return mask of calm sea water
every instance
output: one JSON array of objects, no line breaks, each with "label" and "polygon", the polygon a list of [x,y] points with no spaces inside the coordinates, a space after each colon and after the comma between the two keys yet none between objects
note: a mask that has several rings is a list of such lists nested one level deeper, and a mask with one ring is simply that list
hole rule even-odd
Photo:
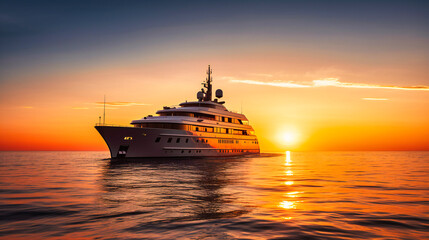
[{"label": "calm sea water", "polygon": [[148,160],[118,164],[109,161],[107,152],[0,152],[0,238],[7,239],[240,239],[421,239],[429,237],[429,152],[342,152],[292,153],[277,155],[263,154],[257,157],[212,159]]}]

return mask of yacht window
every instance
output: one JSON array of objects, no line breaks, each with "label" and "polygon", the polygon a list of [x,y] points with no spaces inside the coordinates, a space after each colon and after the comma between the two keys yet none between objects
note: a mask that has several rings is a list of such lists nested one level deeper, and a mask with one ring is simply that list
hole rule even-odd
[{"label": "yacht window", "polygon": [[243,123],[239,118],[238,120],[239,124],[243,124]]},{"label": "yacht window", "polygon": [[188,140],[187,138],[185,142],[188,143],[189,138]]},{"label": "yacht window", "polygon": [[196,127],[196,131],[199,131],[199,127]]},{"label": "yacht window", "polygon": [[176,143],[179,143],[180,142],[180,138],[177,138]]},{"label": "yacht window", "polygon": [[225,117],[222,117],[222,122],[225,122]]},{"label": "yacht window", "polygon": [[166,142],[171,143],[172,139],[173,138],[168,138],[168,141]]},{"label": "yacht window", "polygon": [[161,138],[162,137],[157,137],[155,141],[156,142],[160,142]]},{"label": "yacht window", "polygon": [[231,123],[232,123],[232,118],[228,118],[228,122]]}]

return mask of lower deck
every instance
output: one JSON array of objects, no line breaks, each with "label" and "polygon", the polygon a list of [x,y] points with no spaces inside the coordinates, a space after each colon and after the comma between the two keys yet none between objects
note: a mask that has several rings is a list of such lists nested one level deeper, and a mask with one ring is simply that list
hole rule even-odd
[{"label": "lower deck", "polygon": [[255,154],[259,153],[259,145],[256,136],[252,135],[238,135],[215,133],[196,132],[172,129],[142,128],[125,127],[103,126],[95,126],[105,141],[109,148],[112,158],[123,157],[186,157],[225,156],[230,156],[250,154]]}]

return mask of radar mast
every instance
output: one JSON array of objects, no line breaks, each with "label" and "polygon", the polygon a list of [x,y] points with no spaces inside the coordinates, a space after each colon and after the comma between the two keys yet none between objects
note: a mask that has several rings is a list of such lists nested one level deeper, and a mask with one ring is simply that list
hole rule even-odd
[{"label": "radar mast", "polygon": [[[210,68],[210,65],[208,65],[208,68],[207,73],[208,77],[206,78],[206,82],[204,83],[203,84],[206,89],[207,89],[204,96],[203,101],[212,101],[212,84],[211,86],[212,79],[211,75],[212,71]],[[204,94],[204,91],[203,92]]]}]

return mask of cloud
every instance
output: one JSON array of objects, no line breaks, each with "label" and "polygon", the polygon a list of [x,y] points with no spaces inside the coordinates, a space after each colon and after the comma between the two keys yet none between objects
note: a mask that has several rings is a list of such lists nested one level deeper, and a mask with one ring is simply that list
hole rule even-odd
[{"label": "cloud", "polygon": [[129,106],[144,106],[153,105],[151,104],[142,103],[136,102],[104,102],[98,102],[94,103],[97,105],[101,105],[112,106],[118,107]]},{"label": "cloud", "polygon": [[242,83],[256,85],[264,85],[277,87],[294,88],[304,88],[313,87],[310,85],[305,85],[292,82],[283,82],[279,81],[265,82],[254,80],[242,80],[232,79],[229,81],[236,83]]},{"label": "cloud", "polygon": [[331,86],[335,87],[352,88],[364,88],[369,89],[367,88],[380,89],[385,89],[406,90],[424,90],[429,91],[429,86],[403,86],[381,85],[369,84],[355,83],[351,83],[341,82],[336,78],[325,78],[327,79],[317,80],[313,80],[313,86],[316,87]]},{"label": "cloud", "polygon": [[300,82],[286,81],[288,82],[278,80],[274,81],[268,81],[248,80],[234,79],[230,77],[224,77],[224,79],[228,78],[230,82],[236,83],[240,83],[256,85],[262,85],[278,87],[291,88],[299,88],[322,87],[330,87],[353,88],[378,89],[383,89],[406,90],[414,90],[429,91],[429,86],[405,86],[383,85],[358,83],[340,82],[338,78],[329,78],[314,80],[311,82]]},{"label": "cloud", "polygon": [[386,101],[390,99],[385,98],[362,98],[362,100],[377,101]]}]

